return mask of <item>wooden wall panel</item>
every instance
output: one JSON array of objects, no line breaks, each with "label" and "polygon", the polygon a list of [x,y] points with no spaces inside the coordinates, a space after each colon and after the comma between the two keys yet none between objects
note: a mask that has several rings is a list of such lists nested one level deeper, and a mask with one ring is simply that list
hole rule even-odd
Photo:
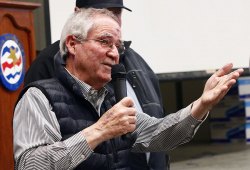
[{"label": "wooden wall panel", "polygon": [[[18,39],[22,45],[24,50],[25,62],[25,70],[28,69],[36,54],[35,53],[36,49],[35,48],[34,25],[33,16],[32,10],[40,6],[40,4],[36,3],[19,2],[11,1],[0,1],[0,36],[7,33],[14,34]],[[16,100],[21,90],[23,85],[21,85],[16,91],[11,91],[7,89],[0,83],[0,150],[1,148],[0,155],[0,169],[7,170],[14,169],[13,150],[13,142],[12,125],[13,111]]]}]

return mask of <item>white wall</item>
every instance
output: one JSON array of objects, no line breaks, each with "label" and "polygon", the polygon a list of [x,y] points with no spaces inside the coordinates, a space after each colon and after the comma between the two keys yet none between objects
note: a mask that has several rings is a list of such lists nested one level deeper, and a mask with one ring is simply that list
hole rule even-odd
[{"label": "white wall", "polygon": [[61,31],[67,19],[74,10],[75,4],[75,0],[49,0],[50,11],[50,15],[51,33],[51,41],[52,43],[60,39]]},{"label": "white wall", "polygon": [[[248,67],[250,52],[250,0],[124,0],[124,4],[133,10],[133,13],[124,10],[123,15],[123,39],[133,41],[132,48],[142,55],[156,73],[160,73],[190,71],[205,70],[216,69],[229,62],[233,62],[235,67]],[[52,41],[59,39],[62,26],[68,16],[73,10],[76,1],[60,0],[51,0],[50,3]]]}]

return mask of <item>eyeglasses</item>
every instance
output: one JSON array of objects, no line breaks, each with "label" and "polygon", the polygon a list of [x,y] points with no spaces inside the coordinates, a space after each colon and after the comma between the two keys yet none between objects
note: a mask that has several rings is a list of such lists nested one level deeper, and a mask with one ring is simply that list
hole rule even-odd
[{"label": "eyeglasses", "polygon": [[110,39],[85,39],[82,41],[90,41],[90,40],[100,43],[101,46],[105,48],[109,48],[111,49],[115,46],[117,49],[120,55],[124,53],[125,48],[124,43],[124,41],[121,41],[121,40],[115,43]]}]

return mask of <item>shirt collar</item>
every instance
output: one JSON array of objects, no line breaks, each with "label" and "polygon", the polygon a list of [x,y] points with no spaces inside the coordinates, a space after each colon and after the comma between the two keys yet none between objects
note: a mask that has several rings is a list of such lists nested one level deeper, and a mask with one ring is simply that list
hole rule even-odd
[{"label": "shirt collar", "polygon": [[85,98],[87,100],[92,104],[99,114],[100,112],[100,107],[104,99],[108,92],[108,90],[104,87],[99,90],[96,90],[89,85],[84,82],[80,80],[75,76],[72,74],[65,68],[65,69],[74,80],[79,84],[80,88],[82,94]]}]

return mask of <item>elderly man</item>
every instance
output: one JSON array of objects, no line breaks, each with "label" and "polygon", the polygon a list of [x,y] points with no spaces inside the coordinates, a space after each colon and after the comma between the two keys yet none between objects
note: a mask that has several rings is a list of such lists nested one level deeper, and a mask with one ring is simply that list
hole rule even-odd
[{"label": "elderly man", "polygon": [[[105,112],[100,109],[105,97],[109,96],[109,89],[105,87],[111,79],[111,67],[119,62],[118,50],[122,47],[121,30],[117,17],[107,10],[90,8],[78,10],[67,21],[62,32],[60,44],[60,53],[63,58],[56,67],[56,76],[52,79],[37,81],[25,88],[21,94],[16,106],[13,120],[14,140],[14,155],[16,168],[23,169],[91,169],[95,170],[114,169],[129,169],[129,152],[150,152],[167,151],[191,140],[197,129],[212,107],[221,100],[243,71],[243,68],[230,73],[233,64],[228,64],[211,76],[207,82],[201,97],[185,108],[164,118],[158,119],[137,111],[131,98],[126,97]],[[128,133],[129,131],[132,137],[123,139],[121,135]]]},{"label": "elderly man", "polygon": [[[157,118],[161,118],[165,116],[160,91],[158,77],[152,70],[142,57],[130,47],[132,41],[124,41],[125,50],[120,52],[120,58],[119,63],[123,64],[127,72],[127,95],[133,99],[137,107],[140,111],[144,112],[149,115]],[[38,80],[46,79],[51,78],[55,76],[54,57],[59,50],[59,40],[57,41],[40,52],[34,62],[33,62],[25,75],[25,85],[31,82]],[[129,160],[131,169],[136,170],[146,170],[150,169],[159,170],[169,170],[169,156],[164,152],[154,152],[152,153],[130,153]],[[121,25],[122,25],[122,12],[132,11],[124,5],[122,0],[76,0],[75,11],[76,11],[80,8],[87,8],[91,7],[100,9],[105,8],[113,12],[118,18]],[[109,100],[113,98],[111,97],[105,99],[104,103],[113,103]],[[114,87],[110,86],[108,87],[112,89]],[[106,108],[101,107],[102,110]],[[123,8],[126,11],[122,11]]]}]

